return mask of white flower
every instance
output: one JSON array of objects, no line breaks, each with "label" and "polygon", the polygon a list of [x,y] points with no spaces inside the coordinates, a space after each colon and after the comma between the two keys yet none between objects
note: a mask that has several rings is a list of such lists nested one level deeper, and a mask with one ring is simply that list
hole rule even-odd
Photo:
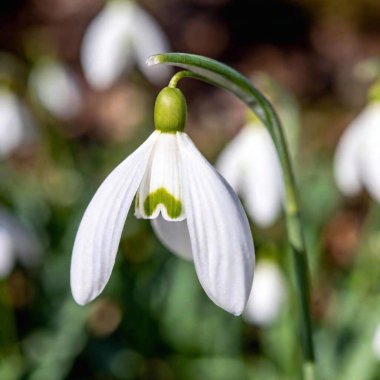
[{"label": "white flower", "polygon": [[27,228],[18,222],[14,217],[2,210],[0,210],[0,278],[7,277],[12,270],[17,260],[19,260],[24,266],[29,267],[33,266],[39,263],[40,259],[40,247],[33,233]]},{"label": "white flower", "polygon": [[227,180],[237,193],[241,196],[249,214],[256,223],[263,227],[266,227],[272,224],[281,210],[283,197],[283,185],[280,164],[271,138],[265,127],[258,122],[252,122],[243,127],[236,137],[229,143],[221,154],[216,164],[216,168]]},{"label": "white flower", "polygon": [[9,90],[5,88],[0,88],[0,157],[6,157],[11,154],[24,143],[28,141],[32,138],[35,127],[30,114],[24,104]]},{"label": "white flower", "polygon": [[30,85],[35,94],[38,101],[48,112],[57,117],[63,119],[69,119],[75,117],[81,109],[82,103],[82,96],[78,81],[73,72],[65,64],[51,60],[42,60],[32,70],[30,78]]},{"label": "white flower", "polygon": [[153,83],[158,84],[167,79],[170,69],[166,67],[160,67],[148,69],[145,64],[145,60],[151,55],[168,51],[170,46],[158,23],[135,2],[117,0],[110,1],[100,13],[90,24],[85,34],[81,51],[81,60],[85,75],[88,81],[94,88],[105,89],[109,87],[125,72],[131,69],[136,61],[141,72]]},{"label": "white flower", "polygon": [[14,265],[15,261],[15,256],[14,256],[12,240],[10,234],[2,227],[0,227],[0,278],[4,278],[8,276],[12,269]]},{"label": "white flower", "polygon": [[375,332],[373,338],[372,345],[373,351],[377,359],[378,358],[380,361],[380,324],[376,327]]},{"label": "white flower", "polygon": [[335,154],[334,167],[334,172],[336,181],[339,188],[345,195],[350,196],[357,195],[364,187],[376,201],[380,202],[380,172],[379,168],[380,164],[380,102],[374,102],[369,104],[355,120],[350,125],[345,131],[340,140]]},{"label": "white flower", "polygon": [[258,261],[255,270],[255,275],[251,292],[246,308],[243,314],[244,319],[249,323],[261,326],[267,326],[273,323],[278,316],[283,306],[286,296],[286,284],[282,273],[277,265],[268,260]]},{"label": "white flower", "polygon": [[[133,153],[110,174],[99,188],[83,216],[74,245],[71,269],[71,285],[74,298],[80,304],[84,304],[92,300],[102,291],[109,279],[114,263],[124,224],[133,199],[136,195],[135,214],[138,218],[151,219],[155,230],[163,243],[171,249],[179,249],[183,256],[194,260],[197,275],[207,295],[219,306],[236,315],[241,314],[247,301],[252,284],[254,261],[254,249],[249,225],[243,209],[234,191],[200,153],[186,134],[182,132],[186,113],[183,109],[185,103],[179,96],[179,90],[166,88],[159,95],[156,102],[156,110],[163,108],[163,112],[155,112],[156,131]],[[177,119],[175,105],[182,114]]]}]

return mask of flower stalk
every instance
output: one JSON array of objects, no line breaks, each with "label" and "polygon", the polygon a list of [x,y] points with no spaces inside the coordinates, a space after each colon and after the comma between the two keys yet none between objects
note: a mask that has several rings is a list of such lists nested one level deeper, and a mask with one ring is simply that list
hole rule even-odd
[{"label": "flower stalk", "polygon": [[191,78],[200,80],[224,89],[234,94],[244,102],[260,119],[268,130],[276,148],[282,169],[285,191],[285,201],[284,209],[286,220],[288,242],[293,257],[296,285],[299,299],[301,344],[303,355],[303,366],[302,371],[304,380],[315,380],[315,358],[310,311],[310,290],[308,266],[308,262],[300,209],[300,203],[292,165],[281,123],[273,107],[266,97],[251,84],[249,80],[233,69],[217,61],[200,56],[180,53],[158,54],[148,58],[147,65],[165,64],[176,66],[184,69],[173,76],[168,87],[175,88],[180,80],[184,78]]}]

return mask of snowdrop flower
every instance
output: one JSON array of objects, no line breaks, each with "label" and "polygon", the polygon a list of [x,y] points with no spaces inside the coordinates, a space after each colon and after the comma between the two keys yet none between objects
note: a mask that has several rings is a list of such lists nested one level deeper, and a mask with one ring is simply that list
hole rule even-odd
[{"label": "snowdrop flower", "polygon": [[373,351],[377,359],[378,358],[380,361],[380,324],[376,327],[372,342],[372,345]]},{"label": "snowdrop flower", "polygon": [[32,70],[29,82],[31,88],[40,104],[50,113],[56,117],[63,119],[69,119],[75,117],[81,109],[82,103],[82,96],[78,81],[73,72],[65,64],[52,60],[41,60]]},{"label": "snowdrop flower", "polygon": [[110,277],[125,221],[133,199],[136,194],[135,213],[136,218],[151,219],[158,236],[168,248],[181,251],[183,256],[194,260],[196,271],[201,284],[209,297],[219,306],[236,315],[242,314],[252,286],[254,259],[254,249],[249,225],[243,209],[234,191],[200,153],[183,130],[186,118],[186,102],[179,89],[167,87],[161,91],[156,100],[154,119],[156,129],[146,141],[108,176],[98,190],[89,205],[83,217],[75,240],[71,266],[71,287],[76,303],[84,304],[95,298],[104,288]]},{"label": "snowdrop flower", "polygon": [[243,314],[244,318],[248,323],[265,327],[273,323],[280,313],[286,298],[286,286],[283,274],[282,273],[276,264],[268,260],[258,261],[255,270],[255,275],[251,292],[246,308]]},{"label": "snowdrop flower", "polygon": [[0,157],[5,158],[14,152],[18,147],[32,138],[35,127],[31,116],[26,107],[11,91],[4,87],[0,89]]},{"label": "snowdrop flower", "polygon": [[148,70],[145,64],[146,57],[154,54],[169,51],[168,41],[157,22],[136,3],[122,0],[115,0],[107,3],[105,7],[100,13],[90,24],[85,34],[81,51],[81,60],[85,75],[89,83],[96,89],[105,89],[109,87],[120,77],[122,73],[131,70],[135,61],[144,75],[155,84],[159,84],[166,79],[171,69],[159,67]]},{"label": "snowdrop flower", "polygon": [[283,196],[283,187],[281,169],[275,148],[269,133],[256,117],[245,125],[237,135],[226,147],[221,154],[216,164],[216,168],[227,180],[237,193],[241,196],[249,214],[253,220],[262,227],[266,227],[272,224],[281,211]]},{"label": "snowdrop flower", "polygon": [[379,169],[380,161],[380,101],[376,101],[370,103],[361,113],[349,126],[344,132],[338,144],[335,155],[334,164],[334,173],[337,184],[342,193],[348,196],[353,196],[359,193],[365,188],[373,198],[380,203],[380,173]]},{"label": "snowdrop flower", "polygon": [[40,248],[35,236],[29,229],[19,223],[15,218],[1,209],[0,216],[0,278],[6,278],[12,270],[17,260],[27,267],[35,266],[40,260]]}]

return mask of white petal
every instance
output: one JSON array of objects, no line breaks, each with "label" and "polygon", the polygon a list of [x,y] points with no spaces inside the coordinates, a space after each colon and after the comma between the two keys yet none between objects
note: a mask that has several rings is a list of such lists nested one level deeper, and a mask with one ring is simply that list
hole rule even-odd
[{"label": "white petal", "polygon": [[169,43],[162,29],[152,16],[151,16],[135,3],[135,15],[133,21],[133,26],[132,31],[133,35],[133,39],[132,39],[138,65],[140,69],[150,81],[156,84],[161,84],[165,81],[167,81],[172,69],[167,65],[161,65],[154,67],[149,67],[145,64],[148,57],[154,54],[170,51]]},{"label": "white petal", "polygon": [[360,153],[360,159],[361,157],[360,165],[362,172],[362,179],[368,191],[377,202],[380,202],[380,128],[380,103],[376,103],[371,106],[371,117],[368,122]]},{"label": "white petal", "polygon": [[124,224],[132,201],[143,177],[149,161],[151,151],[159,134],[155,132],[141,146],[117,167],[104,181],[91,201],[83,217],[75,240],[71,265],[71,285],[73,296],[77,303],[84,304],[95,298],[103,289],[108,281],[111,274]]},{"label": "white petal", "polygon": [[62,63],[51,61],[42,61],[33,68],[30,78],[30,85],[35,92],[38,100],[46,110],[57,117],[65,119],[74,117],[79,111],[81,107],[82,98],[78,82],[71,70]]},{"label": "white petal", "polygon": [[136,202],[136,210],[135,214],[137,218],[154,219],[161,213],[164,218],[169,221],[174,220],[178,221],[185,219],[185,210],[182,193],[182,188],[180,156],[177,139],[175,133],[160,133],[150,159],[149,168],[146,172],[139,188],[138,195]]},{"label": "white petal", "polygon": [[246,143],[249,139],[249,126],[243,127],[235,137],[226,145],[215,164],[216,168],[228,182],[237,193],[239,193],[241,189],[241,181],[244,174],[243,168],[245,160],[249,154],[249,144]]},{"label": "white petal", "polygon": [[263,227],[271,226],[281,211],[283,196],[283,186],[281,170],[279,160],[269,133],[264,127],[260,128],[255,128],[250,132],[251,136],[247,142],[250,146],[250,158],[247,157],[243,164],[244,175],[243,177],[241,194],[247,208],[248,213],[256,223]]},{"label": "white petal", "polygon": [[368,123],[371,122],[373,112],[372,112],[371,108],[366,108],[349,126],[344,132],[338,144],[335,155],[334,162],[334,173],[337,184],[342,193],[348,196],[352,196],[358,194],[361,190],[363,184],[361,178],[361,162],[363,143],[367,129]]},{"label": "white petal", "polygon": [[278,316],[285,299],[285,281],[283,275],[277,266],[269,261],[259,261],[256,266],[252,289],[250,297],[243,315],[247,322],[261,326],[269,326]]},{"label": "white petal", "polygon": [[242,198],[252,219],[262,227],[266,227],[273,223],[281,210],[283,195],[283,188],[281,170],[278,158],[272,141],[267,131],[263,126],[255,124],[247,124],[240,132],[226,147],[217,163],[217,168]]},{"label": "white petal", "polygon": [[98,89],[105,89],[111,86],[114,82],[131,63],[131,58],[132,48],[130,39],[132,38],[131,32],[134,15],[134,7],[130,2],[124,1],[113,1],[108,3],[96,18],[91,23],[85,33],[81,50],[81,60],[86,78],[91,85]]},{"label": "white petal", "polygon": [[41,257],[41,247],[33,231],[28,228],[28,226],[22,224],[13,216],[2,209],[0,209],[0,230],[5,231],[12,244],[12,256],[20,260],[24,266],[31,267],[40,263]]},{"label": "white petal", "polygon": [[7,156],[23,142],[25,131],[25,127],[22,106],[16,97],[7,90],[0,90],[0,156]]},{"label": "white petal", "polygon": [[14,248],[12,243],[12,239],[8,232],[4,228],[0,227],[0,278],[4,278],[8,276],[14,266],[15,260]]},{"label": "white petal", "polygon": [[215,170],[200,153],[185,133],[177,133],[181,156],[184,185],[184,197],[187,220],[195,265],[199,279],[207,295],[219,306],[233,314],[237,315],[241,314],[248,299],[252,284],[254,264],[254,250],[251,233],[247,218],[238,198],[229,185]]},{"label": "white petal", "polygon": [[155,233],[166,248],[173,253],[184,259],[189,260],[193,260],[190,238],[188,230],[187,222],[186,220],[180,221],[168,221],[161,217],[163,216],[159,216],[155,219],[152,219],[151,223]]},{"label": "white petal", "polygon": [[376,357],[376,358],[380,360],[380,323],[376,328],[374,334],[372,344],[373,351]]}]

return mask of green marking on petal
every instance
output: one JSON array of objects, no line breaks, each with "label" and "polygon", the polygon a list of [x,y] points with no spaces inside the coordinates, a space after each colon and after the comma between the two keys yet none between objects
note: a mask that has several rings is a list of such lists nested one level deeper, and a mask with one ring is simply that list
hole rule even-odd
[{"label": "green marking on petal", "polygon": [[379,102],[380,100],[380,80],[377,80],[370,88],[368,94],[368,98],[369,102]]},{"label": "green marking on petal", "polygon": [[147,216],[151,216],[154,212],[157,206],[160,204],[164,205],[169,216],[174,219],[179,217],[182,212],[182,202],[177,199],[164,188],[160,188],[148,195],[144,202],[144,211]]}]

